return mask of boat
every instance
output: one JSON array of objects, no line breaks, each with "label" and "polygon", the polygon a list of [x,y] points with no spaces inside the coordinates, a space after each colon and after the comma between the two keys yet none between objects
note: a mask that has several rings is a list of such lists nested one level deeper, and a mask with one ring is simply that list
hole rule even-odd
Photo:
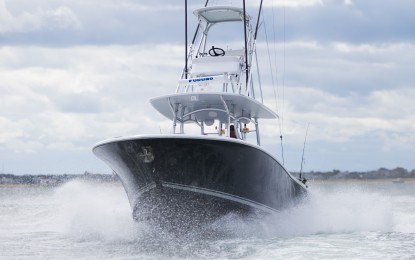
[{"label": "boat", "polygon": [[[119,177],[126,191],[132,210],[133,220],[150,222],[162,226],[181,228],[203,226],[229,214],[237,214],[243,216],[262,216],[274,213],[296,204],[307,194],[305,179],[299,179],[290,174],[277,158],[261,146],[260,131],[260,119],[277,119],[278,115],[263,103],[261,86],[254,84],[254,65],[257,64],[256,45],[259,18],[262,6],[261,2],[255,28],[252,16],[246,14],[245,0],[242,7],[228,6],[205,6],[193,12],[199,21],[193,40],[186,49],[185,64],[174,93],[150,99],[152,106],[172,123],[171,134],[139,135],[114,138],[100,142],[94,146],[93,153],[107,164]],[[219,47],[212,44],[212,28],[221,35],[221,26],[230,26],[237,25],[243,33],[241,41],[236,43],[234,47]]]},{"label": "boat", "polygon": [[399,183],[397,184],[403,183],[406,181],[401,178],[395,178],[397,179],[393,179],[392,182],[393,183]]}]

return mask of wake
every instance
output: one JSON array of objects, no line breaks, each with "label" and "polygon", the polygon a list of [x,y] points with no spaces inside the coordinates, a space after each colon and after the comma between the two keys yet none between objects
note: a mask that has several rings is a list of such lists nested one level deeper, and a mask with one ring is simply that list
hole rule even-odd
[{"label": "wake", "polygon": [[[317,188],[311,191],[305,201],[296,206],[261,219],[241,217],[234,214],[230,214],[203,228],[192,232],[185,236],[189,241],[202,238],[213,239],[240,238],[254,237],[261,238],[279,237],[283,238],[319,234],[329,234],[363,232],[389,232],[394,230],[394,217],[391,199],[384,195],[354,187],[350,187],[329,191]],[[127,197],[121,185],[115,184],[96,184],[74,181],[57,188],[54,196],[59,206],[55,216],[55,223],[62,232],[81,240],[128,241],[130,242],[151,237],[160,237],[164,239],[179,239],[173,234],[168,234],[163,230],[132,220],[131,211]]]}]

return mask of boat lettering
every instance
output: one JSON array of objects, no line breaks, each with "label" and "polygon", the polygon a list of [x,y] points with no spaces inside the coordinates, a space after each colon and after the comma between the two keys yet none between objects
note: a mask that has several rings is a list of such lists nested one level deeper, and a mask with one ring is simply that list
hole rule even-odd
[{"label": "boat lettering", "polygon": [[190,78],[188,82],[190,83],[194,82],[209,81],[215,79],[212,77],[206,77],[202,78],[199,78],[191,79]]}]

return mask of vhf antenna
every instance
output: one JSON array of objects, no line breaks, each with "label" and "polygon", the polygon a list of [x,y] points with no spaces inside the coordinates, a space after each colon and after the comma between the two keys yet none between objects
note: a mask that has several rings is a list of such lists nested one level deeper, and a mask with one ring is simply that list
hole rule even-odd
[{"label": "vhf antenna", "polygon": [[302,177],[302,172],[303,168],[304,160],[305,149],[306,143],[309,127],[310,124],[308,123],[305,137],[303,146],[302,155],[301,165],[300,170],[299,179],[302,183],[306,184],[307,180],[306,179]]}]

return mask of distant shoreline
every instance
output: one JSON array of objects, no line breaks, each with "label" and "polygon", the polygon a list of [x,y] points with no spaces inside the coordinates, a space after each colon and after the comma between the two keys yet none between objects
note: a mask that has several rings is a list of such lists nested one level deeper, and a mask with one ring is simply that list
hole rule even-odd
[{"label": "distant shoreline", "polygon": [[57,186],[68,182],[74,180],[79,180],[91,182],[102,183],[114,183],[119,182],[118,176],[114,174],[102,174],[85,172],[84,174],[74,174],[52,175],[22,175],[4,174],[0,174],[0,185],[16,185],[23,186],[21,185],[36,186]]},{"label": "distant shoreline", "polygon": [[[308,180],[307,184],[312,183],[340,183],[338,182],[347,183],[392,183],[397,179],[389,178],[379,178],[377,179],[308,179]],[[397,182],[398,184],[401,183],[409,183],[415,182],[415,177],[410,177],[412,178],[400,178],[401,182]]]},{"label": "distant shoreline", "polygon": [[[353,171],[352,172],[346,171],[334,170],[327,172],[314,171],[302,173],[302,177],[311,180],[368,180],[391,179],[406,179],[415,178],[415,170],[410,171],[402,167],[398,167],[393,169],[379,168],[378,170],[374,170],[365,172],[361,172]],[[293,173],[294,176],[299,177],[299,173]]]},{"label": "distant shoreline", "polygon": [[[377,170],[364,172],[352,172],[335,170],[327,172],[312,171],[302,173],[302,177],[304,177],[311,182],[312,181],[354,181],[358,180],[365,181],[380,180],[400,182],[411,181],[415,181],[415,170],[409,171],[400,167],[392,169],[381,168]],[[16,185],[20,186],[25,185],[33,186],[37,185],[44,186],[57,186],[73,180],[81,180],[99,183],[116,183],[120,181],[116,174],[104,174],[85,172],[82,174],[45,175],[26,175],[0,174],[0,185],[4,186],[7,185],[11,186]],[[293,175],[298,178],[299,177],[299,173],[292,172]]]}]

